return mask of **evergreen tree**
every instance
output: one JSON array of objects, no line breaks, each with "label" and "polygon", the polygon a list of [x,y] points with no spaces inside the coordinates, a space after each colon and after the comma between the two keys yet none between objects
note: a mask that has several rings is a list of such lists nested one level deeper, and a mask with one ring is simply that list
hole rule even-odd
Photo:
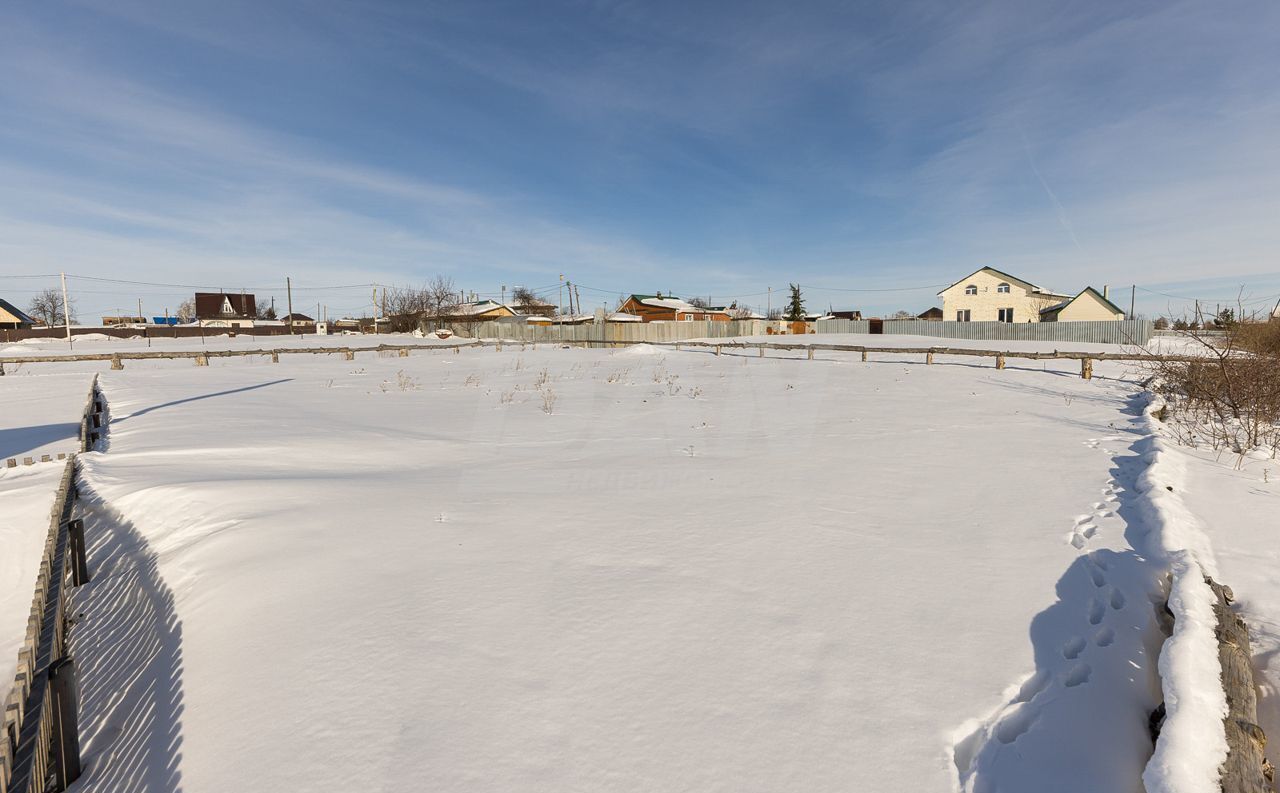
[{"label": "evergreen tree", "polygon": [[798,284],[790,284],[791,295],[789,304],[786,311],[785,318],[788,321],[803,321],[805,318],[805,313],[803,300],[800,288]]}]

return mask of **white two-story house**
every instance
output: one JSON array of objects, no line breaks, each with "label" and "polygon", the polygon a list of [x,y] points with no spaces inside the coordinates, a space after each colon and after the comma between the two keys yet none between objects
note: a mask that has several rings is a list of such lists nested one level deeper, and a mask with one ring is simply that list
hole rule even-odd
[{"label": "white two-story house", "polygon": [[943,320],[964,322],[993,321],[1012,323],[1084,320],[1104,321],[1124,319],[1124,312],[1109,301],[1105,295],[1089,287],[1074,295],[1054,292],[990,267],[983,267],[938,293],[943,301]]}]

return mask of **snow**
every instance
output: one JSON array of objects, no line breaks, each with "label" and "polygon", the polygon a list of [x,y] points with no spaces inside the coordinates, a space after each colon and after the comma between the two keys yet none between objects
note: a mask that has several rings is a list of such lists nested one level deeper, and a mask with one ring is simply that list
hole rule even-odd
[{"label": "snow", "polygon": [[83,674],[87,790],[116,790],[131,773],[191,789],[828,790],[959,789],[1134,790],[1151,749],[1145,718],[1159,698],[1153,653],[1160,643],[1148,599],[1162,574],[1131,548],[1130,506],[1113,470],[1118,458],[1137,471],[1137,458],[1111,439],[1130,417],[1131,383],[1079,379],[1069,361],[1001,371],[967,361],[857,360],[857,355],[782,356],[547,348],[357,359],[216,360],[199,369],[146,361],[101,376],[112,417],[106,451],[82,457],[95,580],[76,594],[75,610],[104,616],[78,624],[71,639]]},{"label": "snow", "polygon": [[[7,694],[15,673],[17,652],[24,638],[43,547],[49,532],[50,513],[66,463],[60,461],[21,465],[26,456],[38,461],[42,455],[70,454],[79,451],[79,423],[93,377],[82,373],[65,373],[43,377],[24,376],[12,373],[0,378],[0,700]],[[8,469],[6,459],[15,458],[20,466]]]},{"label": "snow", "polygon": [[1222,719],[1228,714],[1226,695],[1222,685],[1216,633],[1215,597],[1204,576],[1217,577],[1217,569],[1209,539],[1193,513],[1183,503],[1181,494],[1187,477],[1184,458],[1169,447],[1153,414],[1159,406],[1149,402],[1143,409],[1143,420],[1150,437],[1149,465],[1137,481],[1143,504],[1173,575],[1168,607],[1174,616],[1174,631],[1162,649],[1159,664],[1167,713],[1154,754],[1142,778],[1148,793],[1213,793],[1219,789],[1219,769],[1228,754]]},{"label": "snow", "polygon": [[14,679],[18,652],[25,636],[44,546],[49,533],[51,512],[65,463],[54,465],[41,465],[0,470],[0,699],[7,695]]},{"label": "snow", "polygon": [[1182,486],[1175,486],[1190,512],[1202,518],[1205,531],[1212,539],[1216,580],[1232,587],[1236,597],[1235,607],[1248,623],[1259,695],[1258,704],[1259,724],[1270,738],[1280,734],[1280,662],[1280,572],[1280,549],[1276,542],[1277,517],[1280,513],[1280,462],[1268,454],[1249,454],[1243,460],[1228,452],[1220,457],[1208,449],[1195,449],[1169,444],[1165,449],[1166,458],[1180,467]]},{"label": "snow", "polygon": [[[1216,782],[1222,706],[1211,605],[1198,571],[1226,576],[1251,622],[1280,606],[1272,538],[1278,465],[1253,458],[1242,472],[1164,442],[1129,365],[1101,362],[1084,382],[1077,361],[1011,361],[1003,372],[982,359],[858,353],[710,351],[641,345],[612,350],[491,348],[453,351],[447,342],[405,358],[383,355],[216,359],[198,369],[186,361],[136,360],[99,378],[111,408],[106,450],[81,456],[93,582],[75,593],[72,643],[81,675],[85,790],[151,789],[892,790],[1047,791],[1196,791]],[[8,402],[0,429],[78,421],[90,373],[104,363],[7,365],[10,395],[41,382],[71,396]],[[754,338],[763,341],[1050,350],[1055,344],[836,334]],[[209,349],[338,344],[334,337],[207,339]],[[1153,608],[1172,569],[1176,634],[1165,643]],[[47,532],[48,501],[24,496],[26,542]],[[1153,757],[1147,715],[1163,698],[1169,716]],[[77,342],[76,352],[146,348],[144,340]],[[1280,651],[1280,626],[1264,619],[1258,651]],[[1236,498],[1246,505],[1222,553],[1222,516],[1236,516]],[[1263,696],[1264,728],[1280,720],[1280,710]],[[15,479],[0,475],[0,501],[7,509]],[[199,339],[151,341],[200,350]],[[356,346],[403,338],[345,337]]]},{"label": "snow", "polygon": [[[0,356],[38,356],[120,352],[198,351],[205,349],[287,349],[325,347],[371,347],[380,344],[422,344],[424,340],[409,333],[306,335],[253,335],[243,332],[233,336],[211,330],[204,338],[198,336],[173,338],[153,335],[149,338],[138,336],[122,339],[102,334],[75,335],[73,345],[69,347],[65,339],[29,339],[0,345]],[[460,342],[438,340],[428,336],[426,341],[441,344],[451,344]],[[16,364],[4,364],[7,372],[14,371]],[[167,329],[154,330],[155,335],[166,333]],[[95,368],[101,368],[101,364],[95,364]]]},{"label": "snow", "polygon": [[79,450],[79,427],[92,377],[81,372],[63,371],[56,375],[35,377],[14,373],[10,364],[10,374],[0,378],[0,468],[8,458],[16,458],[20,464],[25,456],[38,460],[44,453],[55,457],[59,453],[69,454]]}]

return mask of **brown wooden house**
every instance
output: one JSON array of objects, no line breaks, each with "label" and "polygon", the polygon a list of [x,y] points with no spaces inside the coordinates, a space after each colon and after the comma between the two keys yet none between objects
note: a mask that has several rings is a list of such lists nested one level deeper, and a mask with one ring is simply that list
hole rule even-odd
[{"label": "brown wooden house", "polygon": [[240,293],[195,293],[195,311],[197,320],[253,320],[256,316],[255,295]]},{"label": "brown wooden house", "polygon": [[691,304],[677,297],[672,296],[631,294],[622,304],[618,311],[640,317],[643,322],[664,321],[695,321],[699,320],[722,321],[729,321],[731,317],[728,311],[722,308],[702,308]]}]

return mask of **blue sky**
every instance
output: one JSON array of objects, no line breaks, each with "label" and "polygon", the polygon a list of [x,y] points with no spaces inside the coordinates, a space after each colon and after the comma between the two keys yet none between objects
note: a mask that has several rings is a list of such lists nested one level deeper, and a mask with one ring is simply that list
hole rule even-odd
[{"label": "blue sky", "polygon": [[[371,282],[407,285],[443,273],[461,288],[496,297],[501,285],[551,286],[565,272],[590,307],[629,292],[669,291],[762,306],[766,289],[800,281],[812,306],[924,310],[938,289],[986,263],[1057,290],[1138,284],[1142,312],[1181,311],[1190,297],[1227,302],[1241,289],[1255,305],[1280,292],[1280,14],[1274,2],[991,3],[349,2],[53,1],[5,4],[0,17],[0,274],[0,294],[21,305],[55,273],[282,294],[286,274],[302,288],[298,302],[359,313]],[[72,280],[83,315],[129,307],[141,296],[147,314],[175,305],[188,289]]]}]

